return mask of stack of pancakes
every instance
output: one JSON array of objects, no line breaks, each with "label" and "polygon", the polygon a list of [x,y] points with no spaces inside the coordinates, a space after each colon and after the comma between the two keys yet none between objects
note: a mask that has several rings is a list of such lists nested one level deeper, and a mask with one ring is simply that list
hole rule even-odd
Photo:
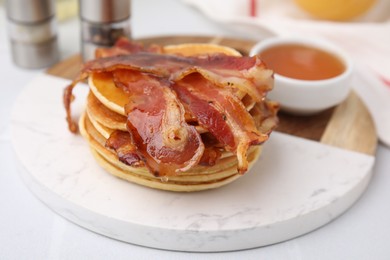
[{"label": "stack of pancakes", "polygon": [[[126,126],[126,117],[124,111],[124,107],[129,100],[128,94],[120,88],[116,87],[109,73],[94,73],[89,78],[90,92],[87,99],[86,109],[79,121],[79,128],[82,135],[89,143],[92,153],[99,165],[112,174],[128,181],[153,188],[174,191],[183,191],[188,192],[216,188],[227,184],[235,180],[241,176],[237,171],[237,159],[236,154],[223,150],[221,158],[212,166],[206,166],[198,165],[185,172],[181,172],[174,176],[168,176],[160,177],[154,176],[142,162],[136,166],[130,166],[120,161],[116,152],[106,147],[106,142],[112,132],[116,130],[127,131]],[[221,52],[231,55],[240,55],[236,50],[226,47],[208,44],[185,44],[181,45],[169,46],[164,47],[164,52],[169,54],[178,53],[182,55],[194,55]],[[250,167],[255,163],[261,152],[261,146],[252,146],[249,150],[247,155]],[[247,108],[255,117],[260,105],[252,102],[243,94],[242,101]],[[257,126],[263,128],[273,128],[274,124],[274,120],[271,122],[263,122]],[[199,133],[203,134],[208,131],[200,126],[196,128]]]}]

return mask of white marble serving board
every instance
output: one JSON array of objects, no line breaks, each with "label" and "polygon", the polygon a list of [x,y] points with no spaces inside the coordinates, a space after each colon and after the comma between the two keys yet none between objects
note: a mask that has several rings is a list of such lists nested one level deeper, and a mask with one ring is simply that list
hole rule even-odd
[{"label": "white marble serving board", "polygon": [[[178,193],[155,190],[127,182],[112,176],[99,167],[91,155],[87,144],[80,135],[72,135],[67,128],[62,100],[62,90],[70,81],[42,74],[25,87],[15,104],[12,116],[12,139],[15,152],[20,162],[21,175],[25,182],[35,195],[57,213],[85,228],[110,237],[132,243],[157,248],[185,251],[226,251],[257,247],[279,242],[307,233],[331,221],[350,207],[363,192],[369,182],[374,161],[374,157],[275,132],[264,146],[262,155],[251,171],[233,183],[218,189],[192,193]],[[81,85],[76,88],[76,101],[73,107],[76,114],[81,112],[88,88]]]}]

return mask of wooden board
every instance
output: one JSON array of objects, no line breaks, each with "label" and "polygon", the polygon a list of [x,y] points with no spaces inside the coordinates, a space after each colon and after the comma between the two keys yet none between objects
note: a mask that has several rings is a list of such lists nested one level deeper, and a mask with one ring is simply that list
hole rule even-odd
[{"label": "wooden board", "polygon": [[[358,96],[353,92],[347,98],[342,104],[318,114],[310,116],[295,116],[283,113],[279,113],[280,123],[276,130],[288,134],[301,137],[337,147],[371,155],[375,154],[377,143],[377,137],[375,127],[372,118],[364,104]],[[236,49],[244,55],[248,55],[249,51],[255,42],[251,40],[218,37],[200,36],[164,36],[141,39],[137,40],[147,45],[154,43],[162,45],[186,43],[214,43],[228,46]],[[53,75],[69,79],[73,79],[76,76],[82,65],[82,61],[80,55],[75,55],[53,66],[47,70],[47,73]]]}]

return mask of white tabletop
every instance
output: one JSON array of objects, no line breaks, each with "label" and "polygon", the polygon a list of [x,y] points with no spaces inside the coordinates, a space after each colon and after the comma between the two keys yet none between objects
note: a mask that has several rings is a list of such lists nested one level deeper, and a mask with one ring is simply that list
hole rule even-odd
[{"label": "white tabletop", "polygon": [[[329,224],[304,236],[271,246],[235,252],[213,253],[191,253],[166,251],[142,247],[114,240],[97,234],[69,222],[50,210],[27,189],[18,175],[17,162],[12,151],[9,122],[14,101],[26,83],[43,71],[41,70],[24,70],[13,65],[10,56],[4,9],[0,7],[0,65],[2,82],[0,88],[0,222],[0,259],[171,259],[324,259],[390,259],[390,204],[388,200],[390,196],[390,149],[380,144],[377,151],[373,178],[362,198],[347,212]],[[195,10],[177,0],[133,0],[133,10],[132,25],[134,38],[161,35],[185,34],[237,36],[236,33],[208,20]],[[61,56],[64,58],[79,51],[79,25],[77,19],[61,22],[59,28]]]}]

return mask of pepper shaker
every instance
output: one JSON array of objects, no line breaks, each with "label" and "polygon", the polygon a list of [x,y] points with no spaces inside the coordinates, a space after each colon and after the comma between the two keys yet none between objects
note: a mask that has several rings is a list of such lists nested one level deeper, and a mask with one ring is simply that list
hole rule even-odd
[{"label": "pepper shaker", "polygon": [[6,7],[8,31],[11,45],[11,50],[14,63],[19,66],[24,68],[35,69],[46,67],[58,61],[59,55],[54,4],[53,0],[6,0]]},{"label": "pepper shaker", "polygon": [[130,0],[79,0],[81,25],[81,39],[82,45],[81,50],[84,61],[92,59],[95,57],[95,49],[99,47],[109,47],[113,45],[119,37],[124,36],[130,38],[131,36],[130,21],[130,16],[131,12],[130,7]]}]

